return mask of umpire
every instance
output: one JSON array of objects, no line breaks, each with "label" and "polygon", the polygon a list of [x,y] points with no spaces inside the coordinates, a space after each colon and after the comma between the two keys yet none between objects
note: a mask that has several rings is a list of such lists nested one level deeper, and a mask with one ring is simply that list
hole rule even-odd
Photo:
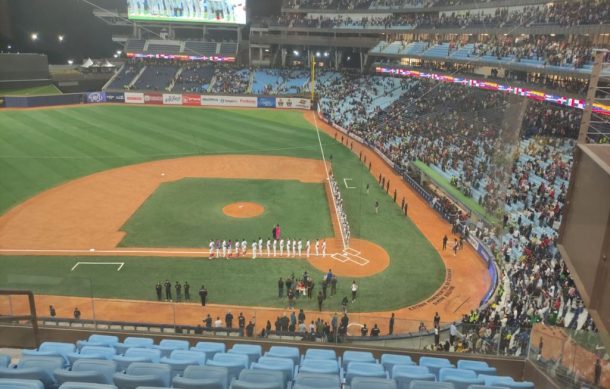
[{"label": "umpire", "polygon": [[201,305],[204,306],[206,305],[206,301],[208,293],[208,292],[204,285],[202,285],[199,291],[199,295],[201,300]]}]

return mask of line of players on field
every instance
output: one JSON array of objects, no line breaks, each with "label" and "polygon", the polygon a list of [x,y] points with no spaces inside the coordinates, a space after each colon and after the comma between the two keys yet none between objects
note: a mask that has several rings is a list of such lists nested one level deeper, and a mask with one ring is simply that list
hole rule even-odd
[{"label": "line of players on field", "polygon": [[180,17],[199,19],[209,19],[213,17],[217,20],[235,20],[235,7],[243,7],[243,4],[234,4],[229,0],[128,0],[129,6],[130,14],[143,16]]},{"label": "line of players on field", "polygon": [[[309,240],[304,242],[300,239],[267,239],[266,244],[266,257],[286,256],[287,257],[301,257],[304,251],[306,258],[313,254],[316,256],[326,256],[327,245],[326,240],[316,239],[314,243]],[[210,240],[209,247],[209,258],[234,258],[248,256],[248,242],[244,238],[242,241],[236,240]],[[258,241],[254,240],[251,244],[251,255],[254,260],[257,256],[264,256],[263,247],[263,239],[259,237]]]},{"label": "line of players on field", "polygon": [[349,245],[349,241],[351,234],[348,219],[343,207],[343,201],[339,187],[332,173],[329,177],[330,186],[334,198],[340,224],[340,228],[342,229],[347,244]]}]

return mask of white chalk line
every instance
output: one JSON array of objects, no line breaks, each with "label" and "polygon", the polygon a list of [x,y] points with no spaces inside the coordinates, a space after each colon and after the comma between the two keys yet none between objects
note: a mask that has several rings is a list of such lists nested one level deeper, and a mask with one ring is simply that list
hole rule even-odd
[{"label": "white chalk line", "polygon": [[348,181],[352,181],[352,178],[345,178],[343,179],[346,189],[356,189],[356,187],[355,186],[351,186],[346,182]]},{"label": "white chalk line", "polygon": [[118,265],[117,271],[121,270],[125,264],[124,262],[82,262],[78,261],[71,269],[71,271],[73,271],[80,265]]}]

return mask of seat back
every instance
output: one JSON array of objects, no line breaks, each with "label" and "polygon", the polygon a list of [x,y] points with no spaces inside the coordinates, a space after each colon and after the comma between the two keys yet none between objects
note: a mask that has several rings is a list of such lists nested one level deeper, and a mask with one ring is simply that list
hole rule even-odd
[{"label": "seat back", "polygon": [[305,354],[304,359],[308,359],[337,360],[337,356],[335,350],[327,349],[311,348],[306,350]]},{"label": "seat back", "polygon": [[476,373],[471,370],[460,369],[454,368],[441,368],[439,372],[439,381],[445,381],[450,378],[471,379],[476,379],[477,377]]},{"label": "seat back", "polygon": [[105,359],[111,360],[116,354],[116,350],[114,347],[94,346],[85,346],[80,349],[80,354],[85,355],[92,354],[99,355],[103,355]]},{"label": "seat back", "polygon": [[9,366],[11,362],[11,357],[8,355],[4,354],[0,354],[0,368]]},{"label": "seat back", "polygon": [[38,351],[45,352],[54,352],[66,358],[69,353],[75,352],[76,347],[73,343],[57,342],[44,342],[39,346]]},{"label": "seat back", "polygon": [[334,360],[326,360],[308,359],[304,359],[300,365],[299,371],[314,373],[327,374],[339,374],[341,370],[339,366],[338,361]]},{"label": "seat back", "polygon": [[248,368],[250,360],[248,356],[244,354],[236,353],[225,353],[223,354],[215,354],[214,359],[212,360],[223,362],[238,363],[243,364],[244,368]]},{"label": "seat back", "polygon": [[386,371],[391,372],[393,367],[396,365],[415,365],[410,356],[394,354],[382,354],[380,361]]},{"label": "seat back", "polygon": [[45,371],[51,375],[55,370],[64,367],[64,359],[61,357],[59,357],[31,356],[33,357],[28,357],[22,358],[19,362],[17,366],[18,369],[37,368]]},{"label": "seat back", "polygon": [[126,337],[123,343],[125,345],[131,347],[149,348],[153,346],[154,342],[155,341],[151,338],[143,337]]},{"label": "seat back", "polygon": [[159,363],[161,356],[161,351],[156,349],[144,348],[129,348],[125,353],[125,357],[136,358],[145,358],[152,363]]},{"label": "seat back", "polygon": [[212,360],[205,363],[210,366],[219,367],[223,367],[227,369],[229,374],[229,380],[234,379],[232,378],[237,378],[239,374],[242,370],[246,368],[242,362],[233,360],[234,361],[228,360]]},{"label": "seat back", "polygon": [[97,384],[93,383],[73,382],[67,382],[62,384],[59,388],[60,389],[117,389],[117,386],[110,384]]},{"label": "seat back", "polygon": [[144,363],[136,362],[129,365],[125,374],[121,373],[115,373],[113,377],[115,384],[121,389],[131,389],[140,386],[157,386],[166,387],[170,385],[171,379],[171,372],[169,366],[156,363]]},{"label": "seat back", "polygon": [[110,346],[112,346],[118,343],[119,343],[119,339],[117,336],[109,335],[93,334],[88,338],[88,342],[98,344],[102,344]]},{"label": "seat back", "polygon": [[300,357],[300,352],[297,347],[285,346],[271,346],[269,350],[266,354],[272,357],[290,358],[294,361],[295,365],[299,363]]},{"label": "seat back", "polygon": [[283,388],[285,385],[284,376],[281,371],[261,370],[242,370],[239,375],[239,381],[251,382],[252,383],[278,383]]},{"label": "seat back", "polygon": [[206,360],[206,355],[204,352],[188,350],[174,350],[169,357],[173,360],[182,360],[193,361],[200,365],[204,365]]},{"label": "seat back", "polygon": [[237,381],[232,382],[230,388],[233,389],[282,389],[282,385],[278,383],[254,383],[245,381],[241,381],[237,380]]},{"label": "seat back", "polygon": [[221,342],[207,342],[199,341],[193,349],[197,351],[205,351],[207,359],[212,359],[216,353],[226,353],[226,345]]},{"label": "seat back", "polygon": [[287,371],[289,374],[289,379],[292,380],[294,379],[294,372],[295,368],[294,363],[292,359],[279,358],[269,357],[262,357],[258,360],[258,364],[277,367],[279,369]]},{"label": "seat back", "polygon": [[162,348],[166,348],[176,350],[188,350],[189,348],[189,342],[186,340],[162,339],[159,344],[158,347]]},{"label": "seat back", "polygon": [[229,370],[224,367],[209,366],[190,366],[186,367],[182,375],[183,376],[178,376],[173,379],[173,385],[175,388],[196,389],[227,389],[229,385]]},{"label": "seat back", "polygon": [[351,383],[350,389],[397,389],[396,381],[389,379],[379,378],[361,377],[354,377]]},{"label": "seat back", "polygon": [[44,386],[41,381],[36,380],[18,379],[0,378],[0,389],[44,389]]},{"label": "seat back", "polygon": [[371,352],[356,351],[346,350],[343,354],[342,361],[342,365],[344,370],[350,362],[368,362],[372,363],[376,362],[376,360]]},{"label": "seat back", "polygon": [[95,371],[99,373],[106,378],[108,383],[112,383],[112,375],[116,372],[117,366],[116,362],[109,360],[105,360],[83,359],[75,362],[72,367],[72,371]]},{"label": "seat back", "polygon": [[449,382],[441,382],[427,381],[415,380],[410,383],[409,389],[455,389],[454,384]]}]

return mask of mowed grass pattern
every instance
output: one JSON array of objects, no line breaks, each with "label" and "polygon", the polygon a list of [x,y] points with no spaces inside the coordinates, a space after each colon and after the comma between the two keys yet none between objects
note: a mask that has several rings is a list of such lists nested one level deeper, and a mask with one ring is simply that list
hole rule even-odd
[{"label": "mowed grass pattern", "polygon": [[[272,227],[276,224],[281,224],[283,237],[303,240],[303,248],[305,240],[333,236],[330,214],[323,184],[303,183],[296,181],[185,178],[176,182],[162,184],[121,229],[128,233],[119,245],[125,247],[208,247],[210,239],[230,240],[247,239],[249,250],[252,240],[271,238]],[[263,214],[252,218],[235,218],[223,214],[223,206],[242,201],[260,204],[265,208]]]},{"label": "mowed grass pattern", "polygon": [[[236,110],[115,106],[93,106],[79,108],[0,112],[0,191],[0,210],[4,211],[41,191],[71,179],[114,167],[154,160],[206,154],[253,154],[282,155],[320,159],[321,155],[315,128],[304,120],[301,113],[277,110]],[[192,259],[114,257],[112,261],[125,261],[125,267],[119,273],[110,266],[91,266],[69,272],[75,263],[85,259],[74,257],[33,257],[5,256],[0,259],[0,286],[30,288],[38,293],[121,298],[155,299],[154,283],[164,279],[188,281],[193,285],[205,283],[214,303],[285,307],[287,302],[276,298],[276,283],[278,276],[300,275],[306,268],[318,281],[322,275],[305,262],[297,260],[215,261]],[[327,158],[332,155],[333,172],[340,184],[348,177],[354,189],[341,188],[353,236],[370,240],[385,248],[391,257],[390,266],[382,273],[359,280],[361,298],[350,308],[351,312],[390,310],[413,304],[431,295],[444,281],[445,270],[439,255],[387,194],[377,184],[377,180],[348,148],[321,132],[321,139]],[[340,279],[339,299],[349,292],[350,279]],[[52,277],[47,283],[30,282],[31,277]],[[300,301],[299,306],[313,309],[315,302]],[[87,261],[108,262],[108,258],[85,257]],[[380,215],[375,214],[373,205],[376,200],[380,202]],[[367,183],[371,192],[366,194]]]}]

